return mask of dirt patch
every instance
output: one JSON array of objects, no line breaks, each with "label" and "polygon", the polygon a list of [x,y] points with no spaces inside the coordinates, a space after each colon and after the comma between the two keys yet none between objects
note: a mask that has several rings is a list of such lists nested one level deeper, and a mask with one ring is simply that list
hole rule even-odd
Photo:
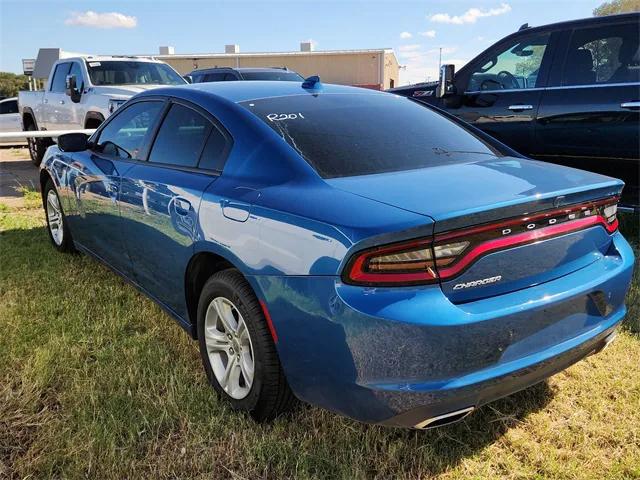
[{"label": "dirt patch", "polygon": [[31,162],[27,148],[12,148],[2,147],[0,150],[0,203],[13,208],[21,208],[25,207],[24,194],[26,192],[39,190],[38,172],[38,168]]}]

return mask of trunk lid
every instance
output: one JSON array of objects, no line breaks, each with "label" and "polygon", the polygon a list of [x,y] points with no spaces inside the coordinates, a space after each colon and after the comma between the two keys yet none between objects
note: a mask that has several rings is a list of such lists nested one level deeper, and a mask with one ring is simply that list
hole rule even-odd
[{"label": "trunk lid", "polygon": [[511,157],[491,157],[476,161],[464,161],[469,156],[461,156],[461,162],[417,170],[356,177],[349,177],[327,180],[333,186],[383,203],[431,217],[434,221],[435,246],[469,240],[469,245],[460,256],[472,254],[463,268],[438,267],[443,291],[453,303],[462,303],[514,291],[561,277],[599,260],[605,255],[611,243],[610,232],[596,221],[605,206],[594,201],[619,195],[623,185],[621,181],[597,174],[546,163]]}]

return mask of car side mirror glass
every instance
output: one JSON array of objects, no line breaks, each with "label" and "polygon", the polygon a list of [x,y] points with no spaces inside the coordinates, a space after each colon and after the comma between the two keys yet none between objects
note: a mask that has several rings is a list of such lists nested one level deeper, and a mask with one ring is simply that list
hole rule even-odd
[{"label": "car side mirror glass", "polygon": [[78,103],[81,97],[81,93],[77,87],[77,80],[75,75],[67,75],[65,82],[65,92],[71,99],[74,103]]},{"label": "car side mirror glass", "polygon": [[436,91],[436,97],[441,98],[454,94],[455,94],[454,78],[455,70],[455,66],[451,64],[445,64],[440,67],[439,82]]},{"label": "car side mirror glass", "polygon": [[70,133],[62,135],[60,135],[57,139],[58,148],[64,152],[78,152],[86,150],[90,147],[88,141],[89,136],[83,133]]}]

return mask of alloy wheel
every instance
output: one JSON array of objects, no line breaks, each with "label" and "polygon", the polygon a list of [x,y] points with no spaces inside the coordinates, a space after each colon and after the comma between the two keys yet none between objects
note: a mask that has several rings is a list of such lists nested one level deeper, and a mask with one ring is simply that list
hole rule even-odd
[{"label": "alloy wheel", "polygon": [[254,353],[250,334],[246,324],[238,308],[228,299],[224,297],[216,297],[211,302],[206,310],[204,329],[204,339],[211,368],[221,388],[231,397],[238,400],[245,398],[249,393],[254,380]]},{"label": "alloy wheel", "polygon": [[48,226],[54,243],[58,246],[62,245],[64,235],[62,211],[61,210],[58,198],[54,190],[49,190],[47,194],[47,205],[46,214],[47,212]]}]

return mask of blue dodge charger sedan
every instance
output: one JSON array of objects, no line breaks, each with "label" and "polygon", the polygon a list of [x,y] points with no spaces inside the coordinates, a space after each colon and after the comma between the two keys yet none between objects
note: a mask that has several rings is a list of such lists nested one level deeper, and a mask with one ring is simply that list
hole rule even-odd
[{"label": "blue dodge charger sedan", "polygon": [[249,412],[257,421],[269,420],[291,407],[296,398],[362,421],[415,428],[433,427],[458,420],[481,405],[527,387],[604,348],[615,337],[615,329],[625,314],[624,298],[632,275],[633,253],[617,228],[617,203],[624,183],[601,175],[527,159],[449,115],[392,94],[320,83],[317,78],[302,82],[223,82],[157,89],[136,95],[113,115],[90,137],[69,133],[48,150],[41,169],[43,200],[51,241],[59,251],[78,250],[94,256],[162,306],[199,344],[204,368],[213,388],[236,409]]}]

